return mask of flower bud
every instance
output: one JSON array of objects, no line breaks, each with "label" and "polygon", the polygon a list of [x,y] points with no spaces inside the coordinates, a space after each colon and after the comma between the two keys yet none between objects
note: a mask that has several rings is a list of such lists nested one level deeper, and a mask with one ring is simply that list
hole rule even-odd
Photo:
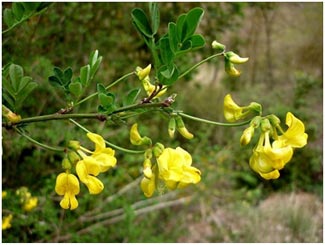
[{"label": "flower bud", "polygon": [[13,123],[17,123],[21,121],[21,116],[16,114],[10,110],[10,109],[3,105],[2,106],[2,112],[3,116],[5,116],[8,120],[9,121]]},{"label": "flower bud", "polygon": [[152,164],[150,159],[145,159],[143,165],[143,169],[144,167],[143,172],[145,177],[149,179],[151,178],[153,173],[152,174],[152,170],[151,168]]},{"label": "flower bud", "polygon": [[259,115],[263,114],[262,113],[262,107],[259,103],[253,102],[252,101],[248,107],[250,110],[255,112]]},{"label": "flower bud", "polygon": [[247,62],[249,58],[247,57],[243,58],[238,55],[235,53],[231,51],[230,51],[226,53],[225,52],[225,56],[231,63],[236,64],[241,64]]},{"label": "flower bud", "polygon": [[75,152],[74,151],[70,151],[68,154],[68,158],[70,162],[70,163],[75,164],[80,160],[80,159],[79,155]]},{"label": "flower bud", "polygon": [[193,134],[189,132],[185,126],[181,116],[177,116],[176,119],[176,126],[178,131],[184,138],[188,139],[192,139],[194,136]]},{"label": "flower bud", "polygon": [[176,121],[174,117],[171,117],[169,121],[168,127],[168,131],[170,138],[174,138],[176,127]]},{"label": "flower bud", "polygon": [[68,158],[65,157],[62,161],[62,168],[65,170],[70,170],[71,168],[71,163]]},{"label": "flower bud", "polygon": [[149,76],[151,69],[151,64],[149,64],[146,68],[142,69],[141,67],[137,67],[136,70],[136,75],[138,76],[139,80],[143,80],[144,79],[148,76]]},{"label": "flower bud", "polygon": [[272,126],[276,127],[280,125],[280,121],[281,122],[279,118],[273,114],[269,115],[267,117],[272,125]]},{"label": "flower bud", "polygon": [[251,126],[247,128],[243,131],[242,137],[241,135],[240,142],[241,146],[245,146],[245,145],[249,144],[254,134],[254,127]]},{"label": "flower bud", "polygon": [[234,65],[232,65],[234,64],[230,62],[229,59],[225,58],[225,72],[229,75],[235,77],[241,76],[240,75],[240,71],[236,69]]},{"label": "flower bud", "polygon": [[226,47],[226,46],[220,43],[215,40],[212,42],[212,48],[217,50],[220,51],[224,51]]},{"label": "flower bud", "polygon": [[269,120],[267,118],[263,118],[261,121],[261,129],[263,132],[267,132],[271,130],[272,128],[272,127]]},{"label": "flower bud", "polygon": [[144,158],[147,159],[151,159],[152,157],[152,149],[150,148],[146,150],[144,154]]},{"label": "flower bud", "polygon": [[262,118],[261,116],[256,116],[251,120],[250,125],[250,126],[255,128],[255,129],[259,127],[261,122]]},{"label": "flower bud", "polygon": [[68,147],[71,149],[76,150],[80,149],[80,142],[78,141],[73,140],[69,141]]},{"label": "flower bud", "polygon": [[136,145],[151,145],[152,143],[151,139],[145,136],[146,137],[141,137],[138,131],[138,127],[137,123],[136,123],[132,125],[130,132],[130,140],[131,144]]},{"label": "flower bud", "polygon": [[161,155],[165,148],[164,145],[163,145],[160,143],[156,143],[154,147],[153,148],[153,153],[156,158],[157,158]]}]

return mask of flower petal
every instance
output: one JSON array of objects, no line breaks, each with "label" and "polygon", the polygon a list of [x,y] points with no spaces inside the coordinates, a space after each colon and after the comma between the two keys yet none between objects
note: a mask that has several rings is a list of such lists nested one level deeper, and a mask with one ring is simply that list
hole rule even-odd
[{"label": "flower petal", "polygon": [[290,112],[288,112],[286,116],[286,124],[287,124],[289,128],[288,129],[283,135],[279,136],[279,140],[283,140],[287,143],[286,144],[296,148],[300,148],[306,145],[307,143],[308,136],[305,132],[305,127],[302,121],[301,121],[297,118]]},{"label": "flower petal", "polygon": [[94,133],[89,132],[88,134],[87,132],[87,137],[93,142],[95,143],[95,152],[101,151],[101,150],[105,148],[106,144],[105,145],[105,141],[102,136],[99,135]]},{"label": "flower petal", "polygon": [[155,190],[156,185],[155,184],[155,174],[152,174],[152,177],[149,179],[145,177],[142,179],[140,185],[141,189],[146,197],[151,197],[153,194]]}]

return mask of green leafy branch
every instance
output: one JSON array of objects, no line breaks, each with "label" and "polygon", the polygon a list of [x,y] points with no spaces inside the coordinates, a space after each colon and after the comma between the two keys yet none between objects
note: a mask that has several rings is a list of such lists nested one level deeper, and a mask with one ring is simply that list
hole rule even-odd
[{"label": "green leafy branch", "polygon": [[47,2],[14,2],[11,9],[7,8],[4,10],[3,15],[3,19],[5,23],[8,27],[6,30],[2,31],[2,35],[10,31],[14,28],[30,18],[36,15],[40,14],[47,9],[48,6],[53,3]]},{"label": "green leafy branch", "polygon": [[132,12],[132,17],[133,23],[136,28],[151,51],[154,59],[154,65],[157,72],[157,78],[160,84],[169,86],[176,82],[179,78],[180,72],[175,59],[191,51],[201,48],[205,45],[205,40],[203,36],[195,33],[204,13],[203,8],[193,8],[188,13],[180,15],[175,23],[171,21],[168,25],[168,32],[164,35],[156,42],[155,39],[159,24],[159,11],[157,3],[152,3],[149,5],[150,21],[144,11],[139,8],[135,8]]},{"label": "green leafy branch", "polygon": [[86,65],[80,68],[79,76],[72,80],[73,73],[71,68],[69,67],[63,70],[55,66],[53,70],[54,75],[50,76],[48,79],[51,85],[55,87],[59,88],[63,90],[68,100],[72,100],[71,106],[78,101],[85,91],[93,79],[98,70],[102,60],[102,56],[99,56],[98,49],[90,54],[89,60],[89,64]]},{"label": "green leafy branch", "polygon": [[10,64],[4,67],[2,72],[3,92],[2,94],[4,99],[8,104],[8,105],[13,111],[17,111],[22,105],[24,101],[29,95],[38,85],[32,78],[28,76],[24,76],[24,72],[22,67],[18,65],[14,64]]}]

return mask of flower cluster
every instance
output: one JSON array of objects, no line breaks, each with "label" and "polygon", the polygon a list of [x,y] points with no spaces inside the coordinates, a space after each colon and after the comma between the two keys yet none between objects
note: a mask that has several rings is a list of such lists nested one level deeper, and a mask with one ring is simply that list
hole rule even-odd
[{"label": "flower cluster", "polygon": [[[90,194],[99,194],[104,188],[104,184],[96,177],[101,173],[105,172],[116,165],[117,159],[114,157],[115,151],[106,146],[104,139],[99,135],[92,133],[87,133],[87,137],[95,144],[95,150],[91,151],[81,146],[78,141],[70,141],[69,147],[74,150],[67,154],[67,157],[63,159],[62,165],[65,171],[57,176],[55,188],[56,194],[64,196],[60,203],[60,206],[65,209],[76,209],[78,206],[78,202],[76,198],[80,191],[79,181],[86,185]],[[74,168],[78,178],[71,172]]]},{"label": "flower cluster", "polygon": [[246,63],[249,59],[248,57],[242,58],[244,57],[241,57],[237,54],[232,51],[225,52],[226,46],[214,40],[211,45],[213,49],[215,49],[218,51],[222,52],[222,53],[224,56],[225,72],[229,75],[235,77],[236,77],[240,76],[241,72],[237,69],[235,68],[235,64],[241,64]]},{"label": "flower cluster", "polygon": [[38,198],[37,197],[33,197],[30,192],[29,192],[27,187],[20,187],[20,188],[16,190],[16,194],[19,198],[19,200],[22,206],[22,209],[27,212],[31,211],[32,210],[36,207],[38,202]]},{"label": "flower cluster", "polygon": [[161,96],[167,91],[167,87],[166,86],[162,87],[160,91],[158,91],[158,86],[154,85],[151,83],[149,75],[151,70],[151,64],[150,64],[145,68],[137,67],[135,72],[141,82],[144,89],[149,97],[153,95],[154,95],[153,98],[157,98]]},{"label": "flower cluster", "polygon": [[[258,142],[254,148],[253,153],[250,159],[249,164],[252,169],[265,179],[275,179],[279,178],[280,174],[279,170],[283,169],[286,164],[291,160],[295,148],[300,148],[306,145],[308,136],[305,132],[304,124],[289,111],[286,116],[286,124],[288,128],[285,132],[280,125],[280,119],[273,114],[263,117],[259,115],[254,117],[251,121],[250,126],[244,130],[240,140],[241,145],[245,145],[249,144],[256,130],[260,128],[260,134]],[[224,113],[227,120],[233,122],[245,118],[250,111],[255,111],[259,107],[253,102],[250,106],[242,107],[238,106],[232,99],[230,95],[226,95],[224,102]]]},{"label": "flower cluster", "polygon": [[[172,190],[185,187],[190,184],[197,184],[201,179],[201,174],[200,170],[192,166],[192,158],[189,153],[180,147],[174,148],[165,148],[161,143],[157,143],[153,146],[149,146],[144,155],[143,172],[144,176],[140,185],[143,192],[146,197],[151,197],[154,193],[159,183],[163,183],[168,189]],[[134,134],[141,138],[146,138],[140,136],[139,132],[135,133],[134,131],[138,129],[132,125],[130,136],[131,143],[135,141]],[[142,145],[146,145],[145,141]]]}]

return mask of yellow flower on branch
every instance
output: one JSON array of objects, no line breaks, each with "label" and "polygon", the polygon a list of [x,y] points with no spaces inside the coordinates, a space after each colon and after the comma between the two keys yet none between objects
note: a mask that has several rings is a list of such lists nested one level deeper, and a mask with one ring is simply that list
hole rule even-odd
[{"label": "yellow flower on branch", "polygon": [[153,194],[156,188],[156,175],[153,173],[152,173],[150,178],[149,178],[145,176],[143,178],[141,181],[140,185],[141,189],[146,197],[151,197]]},{"label": "yellow flower on branch", "polygon": [[131,144],[136,145],[149,145],[149,147],[152,143],[151,139],[146,136],[142,137],[139,132],[138,129],[138,124],[136,123],[134,123],[131,128],[130,131],[130,140]]},{"label": "yellow flower on branch", "polygon": [[92,152],[91,158],[92,158],[96,161],[100,168],[100,172],[104,172],[111,168],[115,166],[117,162],[117,160],[114,156],[115,152],[112,148],[106,147],[105,141],[100,135],[92,133],[87,133],[87,135],[90,140],[95,143],[95,150],[96,151]]},{"label": "yellow flower on branch", "polygon": [[76,166],[76,171],[80,181],[86,185],[88,189],[90,194],[99,194],[104,188],[104,186],[102,182],[97,178],[96,177],[101,171],[101,170],[100,166],[96,160],[91,157],[87,157],[83,160],[79,161]]},{"label": "yellow flower on branch", "polygon": [[224,116],[226,120],[230,122],[234,122],[245,118],[251,113],[259,115],[262,113],[262,106],[259,104],[255,102],[251,102],[248,106],[240,106],[233,100],[231,95],[227,94],[224,98]]},{"label": "yellow flower on branch", "polygon": [[161,154],[157,159],[159,174],[159,178],[165,181],[166,186],[170,189],[182,188],[192,183],[197,184],[201,179],[201,174],[200,170],[196,168],[191,166],[192,162],[192,158],[191,155],[180,147],[175,148],[177,149],[165,148]]},{"label": "yellow flower on branch", "polygon": [[55,190],[58,195],[63,195],[63,199],[61,200],[60,205],[63,209],[68,209],[73,210],[77,208],[78,206],[78,202],[75,196],[79,193],[80,189],[79,184],[79,182],[76,176],[72,174],[68,173],[62,173],[57,176],[56,181]]},{"label": "yellow flower on branch", "polygon": [[231,51],[229,51],[224,54],[225,58],[225,69],[226,73],[227,73],[231,76],[237,77],[241,75],[240,71],[235,68],[234,64],[242,64],[248,61],[249,58],[246,57],[244,58],[241,57],[235,53]]},{"label": "yellow flower on branch", "polygon": [[[157,87],[150,82],[150,78],[149,76],[151,69],[151,64],[150,64],[145,68],[137,67],[136,70],[136,74],[141,82],[143,87],[149,97],[157,88]],[[156,95],[153,97],[156,98],[161,96],[167,91],[167,87],[165,85],[160,92]]]},{"label": "yellow flower on branch", "polygon": [[224,98],[224,116],[228,122],[234,122],[243,118],[244,114],[243,113],[244,107],[241,107],[235,103],[230,94],[227,94]]},{"label": "yellow flower on branch", "polygon": [[301,121],[297,118],[290,112],[288,112],[286,116],[286,124],[288,127],[287,131],[283,133],[284,134],[280,136],[279,135],[277,144],[288,145],[295,148],[300,148],[306,145],[307,143],[308,136],[305,132],[305,127],[302,121]]},{"label": "yellow flower on branch", "polygon": [[285,165],[287,163],[291,160],[293,154],[293,150],[290,146],[280,147],[273,144],[271,145],[269,137],[269,132],[264,132],[260,137],[259,143],[253,151],[253,154],[251,158],[249,163],[252,169],[266,179],[277,179],[281,174],[277,171],[282,169]]}]

